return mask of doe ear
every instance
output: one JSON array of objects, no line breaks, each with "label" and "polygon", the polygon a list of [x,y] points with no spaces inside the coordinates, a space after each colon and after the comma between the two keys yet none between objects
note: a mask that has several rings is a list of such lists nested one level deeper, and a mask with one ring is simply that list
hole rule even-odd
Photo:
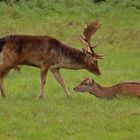
[{"label": "doe ear", "polygon": [[93,84],[95,82],[93,78],[92,81]]},{"label": "doe ear", "polygon": [[89,84],[93,83],[92,82],[92,78],[89,78],[88,81]]}]

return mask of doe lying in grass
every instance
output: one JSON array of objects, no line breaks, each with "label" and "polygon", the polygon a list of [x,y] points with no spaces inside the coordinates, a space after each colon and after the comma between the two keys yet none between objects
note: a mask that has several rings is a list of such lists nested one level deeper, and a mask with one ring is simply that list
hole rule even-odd
[{"label": "doe lying in grass", "polygon": [[15,68],[19,65],[26,65],[38,67],[41,69],[40,74],[40,97],[44,97],[44,85],[46,80],[47,72],[50,70],[53,74],[56,79],[64,89],[68,97],[69,96],[70,96],[69,92],[62,77],[61,76],[60,72],[60,68],[73,69],[85,69],[91,72],[96,75],[100,75],[100,71],[99,69],[97,60],[101,58],[101,55],[98,54],[93,51],[93,49],[90,44],[90,40],[92,36],[100,26],[98,20],[96,20],[87,26],[87,27],[84,31],[82,39],[82,43],[86,44],[87,48],[82,51],[74,48],[69,47],[69,46],[64,44],[58,40],[53,38],[49,36],[39,36],[17,35],[13,35],[5,37],[0,39],[0,88],[2,96],[3,97],[7,96],[6,95],[3,85],[3,82],[4,78],[9,71],[10,69]]},{"label": "doe lying in grass", "polygon": [[133,96],[138,97],[140,98],[140,82],[129,82],[119,83],[110,87],[103,87],[97,83],[93,80],[89,78],[85,78],[79,85],[74,88],[75,91],[78,92],[88,92],[93,95],[94,95],[99,98],[101,98],[110,99],[116,96],[117,95]]}]

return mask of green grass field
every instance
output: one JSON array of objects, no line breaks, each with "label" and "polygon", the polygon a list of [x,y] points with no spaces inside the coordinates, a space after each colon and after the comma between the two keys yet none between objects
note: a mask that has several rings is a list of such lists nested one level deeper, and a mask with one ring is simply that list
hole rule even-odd
[{"label": "green grass field", "polygon": [[131,3],[130,0],[123,0],[121,4],[115,4],[115,0],[111,4],[111,1],[96,4],[91,0],[72,1],[66,0],[54,0],[42,1],[38,0],[25,2],[25,0],[22,0],[20,3],[7,5],[3,2],[0,2],[0,37],[11,34],[50,35],[72,46],[80,49],[83,47],[78,38],[82,33],[87,23],[97,18],[101,21],[102,25],[100,29],[98,30],[92,43],[97,44],[96,52],[105,54],[105,58],[99,61],[101,72],[101,76],[97,77],[90,73],[84,70],[75,71],[73,70],[60,70],[63,76],[71,93],[71,98],[68,100],[63,90],[55,80],[51,73],[48,74],[47,82],[45,88],[45,98],[41,100],[38,99],[39,93],[39,69],[31,67],[23,66],[20,73],[13,70],[7,75],[5,82],[5,87],[8,95],[6,99],[0,99],[0,139],[3,140],[138,140],[140,136],[140,100],[133,97],[120,97],[110,100],[101,100],[87,93],[83,94],[73,92],[73,88],[85,77],[91,77],[101,84],[107,86],[112,85],[118,82],[127,81],[140,81],[140,2],[136,0]]}]

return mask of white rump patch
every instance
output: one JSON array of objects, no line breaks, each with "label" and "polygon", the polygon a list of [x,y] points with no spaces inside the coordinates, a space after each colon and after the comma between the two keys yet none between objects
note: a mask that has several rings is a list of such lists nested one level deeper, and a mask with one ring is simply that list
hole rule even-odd
[{"label": "white rump patch", "polygon": [[4,56],[2,51],[0,54],[0,64],[4,63],[3,62],[3,58]]}]

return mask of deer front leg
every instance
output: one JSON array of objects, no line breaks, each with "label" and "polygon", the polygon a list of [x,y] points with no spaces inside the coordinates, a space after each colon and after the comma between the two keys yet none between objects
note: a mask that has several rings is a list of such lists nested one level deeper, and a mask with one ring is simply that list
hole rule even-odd
[{"label": "deer front leg", "polygon": [[4,77],[0,77],[0,86],[1,94],[3,98],[7,96],[6,95],[3,84]]},{"label": "deer front leg", "polygon": [[3,85],[4,81],[4,78],[8,72],[10,70],[0,73],[0,86],[1,94],[3,98],[6,97],[6,93],[4,89],[4,83]]},{"label": "deer front leg", "polygon": [[44,96],[44,86],[46,81],[47,71],[48,73],[48,68],[41,68],[40,75],[40,94],[39,98],[43,98]]},{"label": "deer front leg", "polygon": [[54,69],[51,69],[51,71],[53,74],[55,78],[63,88],[64,89],[67,96],[68,97],[70,97],[70,94],[68,90],[62,77],[60,73],[60,69],[58,68]]}]

